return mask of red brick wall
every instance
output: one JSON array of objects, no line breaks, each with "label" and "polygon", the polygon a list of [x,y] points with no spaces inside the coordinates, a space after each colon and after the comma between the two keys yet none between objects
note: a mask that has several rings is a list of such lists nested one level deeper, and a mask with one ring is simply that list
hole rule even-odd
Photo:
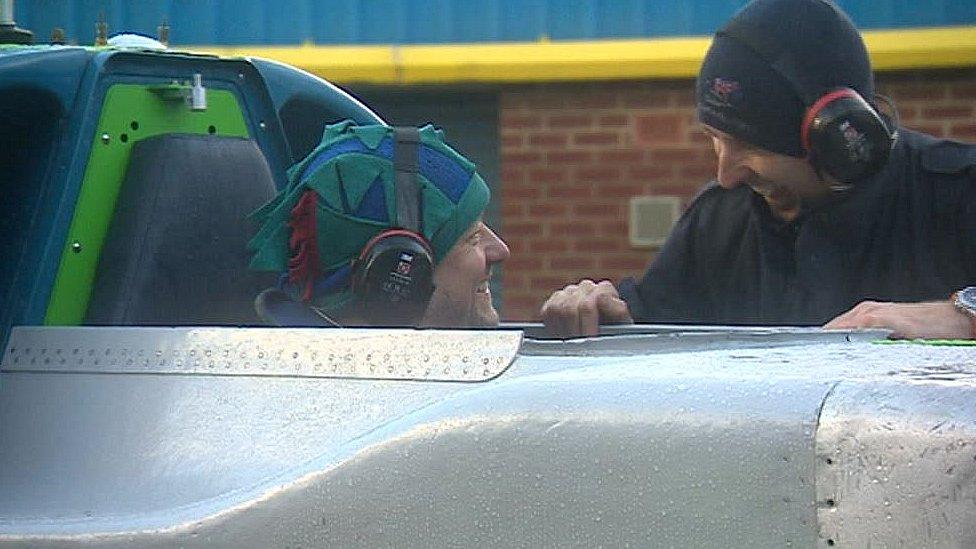
[{"label": "red brick wall", "polygon": [[[695,127],[692,80],[519,86],[503,89],[500,98],[501,186],[501,234],[511,247],[512,257],[503,268],[503,316],[505,320],[537,320],[537,310],[551,292],[583,277],[616,279],[639,274],[653,257],[653,250],[632,248],[628,241],[628,198],[640,195],[677,195],[687,201],[714,173],[714,160],[709,143]],[[878,77],[878,91],[892,97],[898,106],[903,125],[941,136],[976,142],[976,70],[884,74]]]}]

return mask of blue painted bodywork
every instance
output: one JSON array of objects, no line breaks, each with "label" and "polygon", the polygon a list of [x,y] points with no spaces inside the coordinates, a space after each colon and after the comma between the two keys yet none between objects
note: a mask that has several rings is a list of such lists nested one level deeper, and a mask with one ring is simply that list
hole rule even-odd
[{"label": "blue painted bodywork", "polygon": [[14,109],[3,112],[4,130],[18,135],[7,135],[3,143],[25,148],[21,156],[4,156],[15,171],[4,185],[4,199],[0,206],[0,336],[0,349],[5,344],[11,326],[42,324],[88,160],[90,149],[106,91],[116,83],[156,84],[188,79],[199,72],[208,88],[229,90],[237,96],[249,131],[267,159],[279,188],[286,184],[285,170],[305,152],[294,152],[288,128],[283,127],[279,115],[285,105],[294,105],[292,119],[307,119],[312,128],[305,134],[320,135],[322,125],[345,117],[366,123],[380,121],[379,117],[349,95],[318,78],[290,67],[265,60],[229,59],[175,52],[37,46],[0,48],[0,95],[8,100],[21,96],[25,105],[37,105],[23,114]]}]

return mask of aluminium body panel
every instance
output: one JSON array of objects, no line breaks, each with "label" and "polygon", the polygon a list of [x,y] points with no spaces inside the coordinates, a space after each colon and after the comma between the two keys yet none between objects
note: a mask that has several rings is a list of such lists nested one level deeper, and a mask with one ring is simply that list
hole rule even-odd
[{"label": "aluminium body panel", "polygon": [[[965,545],[974,532],[971,472],[976,444],[976,366],[971,348],[880,345],[831,337],[817,342],[801,330],[794,345],[777,329],[763,347],[761,331],[744,334],[751,347],[724,333],[714,340],[644,337],[600,338],[565,343],[526,341],[518,352],[519,332],[450,332],[473,344],[453,361],[510,353],[504,369],[471,379],[451,378],[377,378],[364,371],[326,377],[309,370],[296,372],[292,354],[307,355],[311,331],[295,330],[217,329],[17,328],[4,355],[0,379],[0,492],[10,495],[0,501],[0,543],[48,546],[287,546],[591,545],[800,547],[853,540],[889,544]],[[222,374],[166,369],[99,371],[98,366],[28,365],[13,360],[83,335],[91,348],[131,351],[133,333],[152,354],[182,345],[199,353],[222,353],[233,339],[271,335],[262,350],[277,358],[264,373],[246,372],[237,360]],[[841,481],[874,476],[877,459],[893,458],[899,446],[921,454],[931,447],[940,458],[916,459],[909,474],[864,494]],[[906,527],[879,531],[871,522],[887,520],[871,503],[885,500],[881,489],[909,503],[895,513]],[[419,345],[398,344],[387,365],[401,373],[402,358],[439,349],[449,340],[433,335]],[[424,332],[371,330],[360,343],[366,347]],[[317,332],[330,338],[356,337],[338,330]],[[825,455],[844,455],[825,470]],[[938,472],[951,461],[958,473]]]}]

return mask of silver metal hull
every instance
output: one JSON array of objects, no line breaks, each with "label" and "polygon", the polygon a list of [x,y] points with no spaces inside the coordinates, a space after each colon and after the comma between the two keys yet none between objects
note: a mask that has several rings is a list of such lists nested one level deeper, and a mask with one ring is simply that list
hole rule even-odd
[{"label": "silver metal hull", "polygon": [[0,378],[0,543],[9,545],[186,546],[593,546],[734,547],[887,546],[976,547],[976,349],[870,343],[878,334],[830,334],[809,330],[741,330],[622,335],[567,342],[524,340],[520,331],[477,332],[154,328],[16,328],[4,353]]}]

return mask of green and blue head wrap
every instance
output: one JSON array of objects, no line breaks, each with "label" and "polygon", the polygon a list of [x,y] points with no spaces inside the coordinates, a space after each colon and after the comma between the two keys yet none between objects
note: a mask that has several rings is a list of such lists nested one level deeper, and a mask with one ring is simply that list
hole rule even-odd
[{"label": "green and blue head wrap", "polygon": [[[288,187],[250,216],[262,226],[248,245],[253,253],[250,269],[283,272],[282,287],[292,295],[330,311],[340,310],[354,299],[350,284],[351,266],[369,240],[384,230],[398,227],[393,160],[394,137],[392,128],[384,125],[358,125],[350,120],[327,126],[321,143],[304,159],[288,170]],[[458,239],[481,215],[489,201],[489,190],[472,163],[446,144],[442,131],[430,125],[418,129],[421,140],[418,153],[421,221],[420,232],[431,246],[435,264],[440,262]]]}]

